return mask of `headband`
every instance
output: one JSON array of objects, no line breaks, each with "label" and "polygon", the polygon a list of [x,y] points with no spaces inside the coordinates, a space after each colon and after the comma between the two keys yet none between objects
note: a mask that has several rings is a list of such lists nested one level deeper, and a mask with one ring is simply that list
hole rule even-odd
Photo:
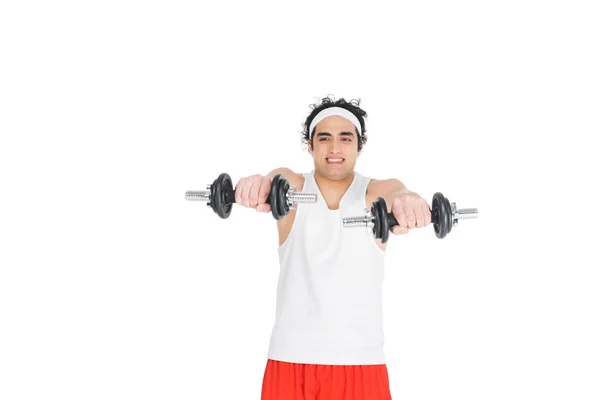
[{"label": "headband", "polygon": [[312,140],[312,133],[315,126],[321,121],[325,118],[331,116],[336,115],[341,116],[352,122],[357,129],[360,137],[362,135],[362,131],[360,123],[357,117],[351,112],[344,108],[338,107],[329,107],[321,111],[315,116],[310,125],[309,130],[310,139]]}]

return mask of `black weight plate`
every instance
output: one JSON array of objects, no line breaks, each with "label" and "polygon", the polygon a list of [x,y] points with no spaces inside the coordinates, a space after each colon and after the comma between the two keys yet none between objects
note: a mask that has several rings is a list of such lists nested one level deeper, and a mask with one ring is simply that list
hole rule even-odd
[{"label": "black weight plate", "polygon": [[377,197],[376,201],[372,204],[372,213],[374,217],[374,226],[373,230],[376,239],[381,239],[383,244],[386,242],[389,236],[389,229],[386,216],[387,212],[385,201],[382,197]]},{"label": "black weight plate", "polygon": [[381,238],[380,229],[380,219],[378,215],[378,210],[377,201],[372,202],[371,211],[372,216],[373,214],[374,219],[373,223],[374,223],[372,231],[376,239],[380,239]]},{"label": "black weight plate", "polygon": [[434,194],[432,202],[432,211],[437,213],[437,223],[434,224],[435,233],[437,237],[441,239],[445,237],[448,231],[447,217],[448,211],[446,207],[446,202],[444,196],[438,192]]},{"label": "black weight plate", "polygon": [[381,237],[382,243],[386,243],[388,240],[390,232],[390,227],[388,222],[387,211],[387,206],[384,197],[378,197],[379,207],[380,211],[381,224],[380,222]]},{"label": "black weight plate", "polygon": [[211,205],[213,210],[219,217],[224,219],[228,218],[231,212],[232,208],[232,204],[226,204],[225,199],[225,194],[227,190],[232,190],[232,181],[230,177],[227,173],[222,173],[213,183],[211,187]]},{"label": "black weight plate", "polygon": [[447,213],[447,234],[451,232],[453,223],[452,210],[451,204],[447,198],[445,198],[445,201]]},{"label": "black weight plate", "polygon": [[287,198],[286,196],[289,189],[289,184],[287,180],[283,177],[281,177],[278,184],[278,202],[280,218],[282,218],[289,213],[289,206],[287,202]]},{"label": "black weight plate", "polygon": [[279,206],[280,199],[278,194],[280,189],[279,188],[279,182],[282,175],[278,174],[273,177],[271,185],[270,193],[269,198],[271,210],[273,216],[276,220],[280,220],[282,217],[280,213],[280,204]]},{"label": "black weight plate", "polygon": [[440,198],[440,193],[435,193],[432,200],[432,215],[435,215],[435,218],[432,217],[432,220],[435,220],[434,225],[434,230],[437,237],[439,238],[441,234],[440,231],[441,225],[440,204],[439,206]]}]

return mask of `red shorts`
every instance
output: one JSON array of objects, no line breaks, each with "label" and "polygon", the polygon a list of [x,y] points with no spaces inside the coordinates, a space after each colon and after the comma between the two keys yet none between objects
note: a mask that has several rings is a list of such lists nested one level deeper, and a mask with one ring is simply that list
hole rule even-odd
[{"label": "red shorts", "polygon": [[268,359],[264,375],[261,400],[391,400],[387,368],[385,364],[373,365],[327,365],[290,363]]}]

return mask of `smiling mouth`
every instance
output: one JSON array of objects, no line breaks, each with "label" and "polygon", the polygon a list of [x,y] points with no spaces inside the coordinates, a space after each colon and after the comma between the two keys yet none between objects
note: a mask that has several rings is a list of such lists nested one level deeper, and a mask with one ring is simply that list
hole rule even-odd
[{"label": "smiling mouth", "polygon": [[344,159],[342,158],[326,158],[326,160],[327,164],[332,165],[339,165],[343,163],[344,161]]}]

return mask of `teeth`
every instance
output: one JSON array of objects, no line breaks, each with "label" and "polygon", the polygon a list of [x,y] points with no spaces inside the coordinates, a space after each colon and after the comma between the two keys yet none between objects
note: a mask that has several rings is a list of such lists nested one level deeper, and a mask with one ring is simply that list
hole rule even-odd
[{"label": "teeth", "polygon": [[327,160],[331,162],[341,162],[344,160],[342,159],[332,159],[328,158]]}]

